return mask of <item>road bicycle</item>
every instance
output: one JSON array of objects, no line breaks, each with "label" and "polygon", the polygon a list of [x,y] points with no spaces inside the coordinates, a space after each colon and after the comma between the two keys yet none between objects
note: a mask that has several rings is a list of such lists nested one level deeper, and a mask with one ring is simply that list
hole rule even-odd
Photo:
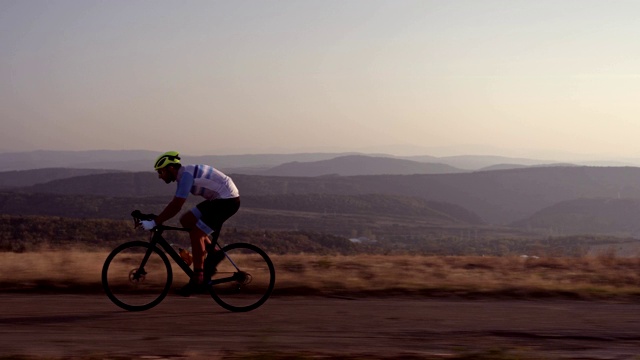
[{"label": "road bicycle", "polygon": [[[164,231],[189,231],[189,229],[160,225],[150,231],[150,241],[133,241],[121,244],[108,255],[102,268],[102,286],[108,297],[114,304],[128,311],[141,311],[150,309],[159,304],[169,293],[173,278],[173,270],[167,254],[190,279],[194,272],[187,263],[162,235]],[[253,310],[264,304],[271,294],[275,284],[275,269],[269,256],[257,246],[246,243],[234,243],[222,246],[218,242],[211,244],[224,254],[214,275],[206,285],[207,290],[216,303],[229,311],[244,312]],[[141,227],[140,221],[155,218],[153,214],[143,214],[136,210],[131,214],[134,219],[134,228]]]}]

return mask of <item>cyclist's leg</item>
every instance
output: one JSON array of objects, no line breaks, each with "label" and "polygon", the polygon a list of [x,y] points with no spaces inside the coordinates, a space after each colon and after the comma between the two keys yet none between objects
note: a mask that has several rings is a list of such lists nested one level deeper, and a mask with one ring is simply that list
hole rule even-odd
[{"label": "cyclist's leg", "polygon": [[193,276],[188,283],[179,290],[179,294],[183,296],[189,296],[194,293],[200,293],[205,290],[204,285],[205,281],[204,272],[204,258],[206,241],[208,240],[208,235],[197,226],[198,221],[197,212],[194,215],[193,210],[191,212],[187,212],[181,217],[180,221],[183,227],[190,229],[189,234],[191,243],[193,262],[193,266],[194,272]]},{"label": "cyclist's leg", "polygon": [[[202,249],[202,253],[194,253],[194,269],[196,265],[196,256],[198,256],[198,264],[202,264],[205,271],[204,277],[206,281],[211,278],[217,264],[221,261],[224,256],[222,253],[215,253],[215,246],[221,231],[223,223],[237,212],[240,207],[240,198],[234,198],[230,199],[225,199],[207,200],[200,203],[188,213],[183,216],[188,218],[183,222],[183,226],[193,229],[195,228],[200,230],[195,235],[193,230],[189,233],[192,234],[192,249],[197,244],[198,250]],[[205,264],[205,249],[209,253],[208,260]]]},{"label": "cyclist's leg", "polygon": [[232,216],[238,211],[240,204],[239,198],[233,198],[231,199],[219,199],[210,201],[206,201],[198,204],[197,209],[200,213],[199,220],[197,226],[205,232],[211,237],[210,242],[206,247],[208,255],[204,262],[204,268],[205,272],[204,277],[206,282],[215,271],[216,266],[224,257],[223,253],[215,251],[215,246],[224,222]]},{"label": "cyclist's leg", "polygon": [[180,221],[183,227],[188,228],[191,242],[194,270],[201,270],[203,267],[204,253],[206,244],[208,240],[207,233],[198,226],[199,218],[199,214],[197,210],[194,214],[195,209],[186,213],[181,217]]}]

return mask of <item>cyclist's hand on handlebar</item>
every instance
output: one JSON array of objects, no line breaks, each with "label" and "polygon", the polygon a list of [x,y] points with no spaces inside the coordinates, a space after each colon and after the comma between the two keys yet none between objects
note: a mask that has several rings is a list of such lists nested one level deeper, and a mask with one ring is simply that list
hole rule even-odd
[{"label": "cyclist's hand on handlebar", "polygon": [[[153,221],[156,217],[156,215],[152,214],[144,214],[139,211],[140,210],[136,210],[131,213],[131,215],[134,219],[134,228],[141,226],[146,230],[150,230],[154,228],[157,224]],[[143,223],[142,225],[143,222],[147,222],[146,227]],[[150,226],[152,226],[150,228],[146,228]],[[153,222],[153,224],[149,223]]]},{"label": "cyclist's hand on handlebar", "polygon": [[156,222],[153,220],[141,220],[140,222],[142,226],[145,230],[151,230],[157,226]]},{"label": "cyclist's hand on handlebar", "polygon": [[156,218],[157,216],[154,214],[144,214],[139,211],[140,210],[136,210],[131,213],[131,216],[138,220],[152,220]]}]

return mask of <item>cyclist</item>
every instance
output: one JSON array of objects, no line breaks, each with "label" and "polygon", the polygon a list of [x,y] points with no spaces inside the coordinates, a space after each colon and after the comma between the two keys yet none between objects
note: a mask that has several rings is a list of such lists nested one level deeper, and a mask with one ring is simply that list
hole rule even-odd
[{"label": "cyclist", "polygon": [[[189,230],[193,257],[194,277],[178,292],[185,297],[203,290],[205,281],[208,281],[215,272],[215,268],[225,255],[219,251],[215,251],[214,247],[224,222],[238,211],[240,204],[239,192],[232,179],[220,171],[211,166],[205,165],[181,165],[179,153],[175,151],[169,151],[158,157],[153,168],[158,172],[158,177],[168,183],[177,181],[177,188],[174,197],[165,208],[154,220],[142,221],[143,229],[150,230],[177,215],[180,211],[190,193],[204,197],[206,199],[188,212],[184,213],[180,219],[181,225]],[[208,254],[205,260],[205,250]],[[207,236],[211,234],[212,240]]]}]

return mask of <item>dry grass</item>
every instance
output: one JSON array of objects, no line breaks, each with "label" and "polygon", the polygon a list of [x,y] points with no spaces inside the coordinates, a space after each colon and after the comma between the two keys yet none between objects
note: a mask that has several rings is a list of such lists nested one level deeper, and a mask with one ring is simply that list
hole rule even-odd
[{"label": "dry grass", "polygon": [[[613,299],[634,299],[640,296],[640,258],[618,258],[611,255],[574,258],[473,257],[467,256],[395,256],[373,255],[339,256],[299,255],[273,255],[277,274],[276,295],[342,295],[347,296],[392,295],[449,296],[559,297]],[[107,252],[76,251],[46,251],[26,253],[0,253],[0,291],[101,292],[100,273]],[[187,278],[175,267],[176,272],[174,282],[175,286],[181,285]]]},{"label": "dry grass", "polygon": [[312,286],[309,290],[320,293],[385,294],[407,294],[440,296],[455,295],[535,297],[552,296],[563,296],[585,298],[631,298],[640,295],[640,259],[617,258],[609,256],[574,258],[553,258],[543,259],[512,257],[430,256],[374,256],[370,255],[325,257],[319,256],[290,255],[275,258],[279,272],[278,286],[283,291],[301,286]]}]

